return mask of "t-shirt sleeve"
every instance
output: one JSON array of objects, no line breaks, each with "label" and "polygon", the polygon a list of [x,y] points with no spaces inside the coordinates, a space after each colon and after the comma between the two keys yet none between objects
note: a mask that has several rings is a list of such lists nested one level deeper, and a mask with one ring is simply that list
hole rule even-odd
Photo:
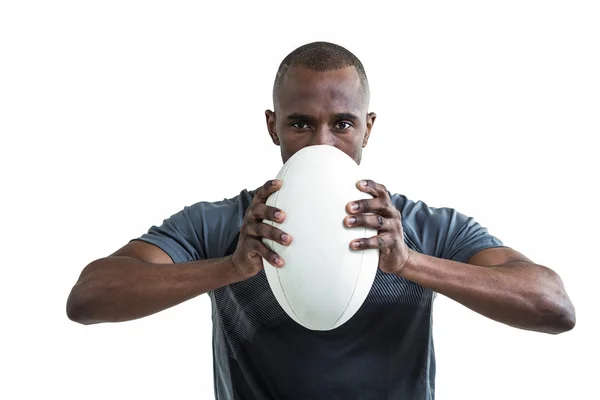
[{"label": "t-shirt sleeve", "polygon": [[175,263],[195,261],[222,257],[233,252],[237,243],[237,239],[244,215],[251,202],[254,193],[243,190],[240,194],[232,198],[214,202],[203,201],[184,208],[179,212],[164,220],[160,226],[152,226],[147,233],[133,240],[140,240],[156,245],[168,254]]},{"label": "t-shirt sleeve", "polygon": [[158,226],[152,226],[144,235],[132,240],[139,240],[147,242],[157,246],[167,253],[175,263],[188,262],[204,258],[201,244],[194,227],[190,213],[190,207],[185,207],[184,209],[164,220],[162,224]]},{"label": "t-shirt sleeve", "polygon": [[462,214],[453,209],[443,208],[436,211],[446,215],[443,217],[449,220],[448,229],[444,242],[443,251],[440,258],[448,259],[461,262],[467,262],[473,255],[482,250],[495,247],[502,247],[503,243],[497,238],[489,233],[487,229],[481,225],[473,218]]},{"label": "t-shirt sleeve", "polygon": [[422,201],[414,202],[401,195],[393,195],[392,200],[397,208],[401,211],[405,236],[421,252],[435,257],[462,262],[466,262],[475,254],[484,249],[503,246],[502,241],[488,232],[487,228],[484,227],[473,218],[465,215],[451,208],[438,208],[430,207]]}]

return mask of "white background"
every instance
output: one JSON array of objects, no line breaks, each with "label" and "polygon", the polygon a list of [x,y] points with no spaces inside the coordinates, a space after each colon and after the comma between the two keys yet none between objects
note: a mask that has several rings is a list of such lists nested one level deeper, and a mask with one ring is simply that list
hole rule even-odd
[{"label": "white background", "polygon": [[80,326],[66,319],[65,305],[69,291],[88,262],[107,255],[183,207],[200,200],[218,200],[236,195],[243,188],[253,189],[274,176],[282,165],[278,150],[267,136],[263,112],[271,106],[271,84],[280,61],[296,47],[314,40],[333,41],[350,49],[364,62],[372,87],[372,108],[379,115],[363,158],[365,175],[430,206],[450,206],[476,219],[506,243],[560,274],[577,309],[576,329],[558,337],[517,330],[488,320],[441,296],[435,301],[434,334],[438,362],[437,395],[439,399],[561,399],[593,396],[598,368],[597,296],[600,165],[597,158],[600,129],[600,13],[595,1],[403,2],[388,9],[375,1],[218,2],[96,1],[3,1],[0,6],[0,108],[2,204],[0,399],[213,399],[210,304],[206,295],[147,318],[126,323]]}]

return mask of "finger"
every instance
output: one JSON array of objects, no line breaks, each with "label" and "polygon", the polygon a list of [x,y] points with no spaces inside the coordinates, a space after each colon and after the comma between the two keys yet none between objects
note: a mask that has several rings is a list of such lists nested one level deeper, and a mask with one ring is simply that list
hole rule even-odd
[{"label": "finger", "polygon": [[392,218],[396,215],[395,211],[397,210],[393,204],[386,198],[377,197],[372,199],[366,199],[356,200],[347,204],[346,210],[349,214],[370,213],[375,213],[381,215],[386,218]]},{"label": "finger", "polygon": [[266,182],[263,186],[256,191],[253,201],[255,204],[260,203],[265,203],[270,195],[280,189],[282,184],[281,180],[273,179],[275,180],[270,180]]},{"label": "finger", "polygon": [[375,229],[379,231],[385,231],[392,230],[393,226],[392,220],[385,218],[380,215],[376,214],[358,214],[356,215],[347,216],[344,220],[345,226],[350,227],[365,227]]},{"label": "finger", "polygon": [[292,239],[290,235],[275,227],[263,222],[255,223],[246,224],[243,228],[244,233],[248,236],[260,239],[264,238],[267,239],[273,240],[283,245],[288,245],[291,243]]},{"label": "finger", "polygon": [[281,223],[284,221],[286,216],[284,211],[275,207],[269,206],[263,203],[258,203],[253,205],[249,211],[249,217],[253,220],[258,221],[265,220],[269,220],[274,222]]},{"label": "finger", "polygon": [[358,181],[356,184],[358,189],[362,191],[370,194],[374,197],[385,197],[389,198],[389,194],[386,187],[382,184],[377,183],[372,180],[366,179]]},{"label": "finger", "polygon": [[392,235],[387,235],[379,235],[368,238],[362,238],[353,240],[350,244],[350,248],[354,250],[378,249],[384,254],[389,254],[396,244],[394,239]]},{"label": "finger", "polygon": [[283,267],[285,263],[282,257],[281,257],[275,252],[269,249],[260,239],[254,238],[248,238],[248,246],[250,246],[251,253],[252,252],[259,255],[273,266],[278,268]]}]

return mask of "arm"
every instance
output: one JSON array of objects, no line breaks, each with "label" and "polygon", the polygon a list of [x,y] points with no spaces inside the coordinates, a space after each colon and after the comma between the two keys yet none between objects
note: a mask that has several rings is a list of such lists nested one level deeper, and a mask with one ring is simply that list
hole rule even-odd
[{"label": "arm", "polygon": [[85,267],[67,299],[67,315],[71,320],[84,324],[91,324],[103,322],[119,322],[141,318],[153,314],[220,287],[242,280],[242,276],[234,268],[230,257],[175,264],[163,250],[151,244],[134,240],[109,257],[96,260]]},{"label": "arm", "polygon": [[[284,266],[283,260],[262,243],[264,237],[288,246],[292,239],[280,230],[261,221],[268,220],[281,223],[285,220],[285,213],[281,210],[265,205],[268,196],[280,188],[281,181],[269,181],[257,191],[241,225],[239,238],[235,252],[230,256],[195,261],[174,263],[170,256],[158,246],[142,241],[132,241],[111,256],[94,261],[84,268],[67,301],[67,315],[71,320],[84,324],[133,320],[153,314],[215,289],[250,278],[263,269],[263,259],[277,267]],[[180,225],[186,225],[186,221],[173,220],[169,231],[181,241],[190,235],[181,235]],[[176,246],[178,242],[171,240],[171,245]]]},{"label": "arm", "polygon": [[491,248],[479,252],[470,258],[468,263],[464,263],[432,257],[409,250],[410,255],[398,275],[444,295],[489,318],[517,328],[555,334],[571,330],[575,324],[575,311],[559,276],[549,268],[535,264],[518,252],[509,248]]},{"label": "arm", "polygon": [[[470,224],[458,217],[438,214],[435,223],[428,223],[425,216],[420,221],[421,234],[432,245],[428,254],[441,254],[435,257],[417,252],[409,248],[405,242],[401,213],[392,202],[385,187],[368,179],[364,185],[357,183],[359,189],[372,195],[374,199],[362,199],[348,204],[345,222],[347,227],[366,226],[378,230],[378,235],[371,238],[354,240],[350,245],[352,249],[378,248],[380,254],[379,267],[382,271],[402,277],[453,299],[484,316],[515,327],[547,333],[560,333],[572,329],[575,324],[575,311],[558,275],[547,267],[535,264],[521,254],[510,248],[495,246],[478,251],[465,262],[452,261],[453,259],[464,260],[480,239],[491,245],[488,234],[480,229],[478,224]],[[438,234],[450,231],[454,232],[439,239]]]}]

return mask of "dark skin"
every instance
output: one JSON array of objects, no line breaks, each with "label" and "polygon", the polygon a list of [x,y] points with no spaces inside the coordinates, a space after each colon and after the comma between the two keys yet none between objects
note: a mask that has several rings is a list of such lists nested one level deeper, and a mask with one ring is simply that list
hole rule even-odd
[{"label": "dark skin", "polygon": [[[557,274],[548,268],[535,263],[511,248],[486,249],[476,254],[466,263],[443,260],[414,252],[404,244],[400,212],[392,205],[385,186],[366,179],[366,186],[357,181],[358,189],[371,194],[373,199],[352,201],[347,206],[348,215],[343,222],[349,227],[368,226],[379,231],[375,237],[353,241],[350,245],[352,249],[378,248],[380,252],[379,268],[384,272],[401,276],[449,297],[485,316],[515,327],[549,333],[559,333],[572,329],[575,323],[575,311]],[[293,239],[280,230],[261,221],[284,222],[286,212],[266,205],[266,199],[281,187],[281,181],[267,181],[257,192],[241,226],[238,244],[234,254],[226,257],[175,264],[163,250],[146,242],[132,241],[110,256],[91,262],[82,272],[67,301],[67,312],[70,319],[83,324],[125,321],[145,317],[220,287],[250,278],[263,269],[263,258],[275,267],[284,267],[285,261],[261,242],[264,237],[288,246]],[[273,142],[280,146],[283,162],[305,146],[321,144],[332,145],[346,153],[359,164],[363,149],[367,144],[376,115],[368,112],[368,93],[362,88],[356,71],[351,67],[335,71],[319,72],[298,68],[291,68],[274,95],[275,111],[266,111],[267,127]]]},{"label": "dark skin", "polygon": [[318,72],[303,68],[291,68],[275,92],[274,103],[277,112],[266,110],[267,127],[273,143],[281,148],[281,154],[284,163],[299,150],[310,145],[331,145],[343,151],[360,164],[363,149],[367,144],[371,130],[376,118],[375,112],[368,113],[368,95],[362,86],[355,69],[351,67],[334,71]]},{"label": "dark skin", "polygon": [[[344,223],[348,227],[369,227],[379,231],[375,237],[356,240],[349,244],[353,250],[380,249],[379,268],[384,272],[405,278],[453,299],[480,314],[497,321],[518,328],[556,334],[572,329],[575,324],[575,311],[559,276],[551,269],[534,263],[518,251],[507,247],[487,249],[479,252],[463,263],[431,257],[413,251],[404,243],[401,215],[392,202],[384,185],[366,179],[357,183],[357,189],[372,195],[373,199],[362,199],[348,203]],[[353,67],[329,72],[317,72],[302,68],[291,68],[275,94],[275,112],[268,110],[266,114],[268,130],[273,142],[280,147],[284,162],[297,151],[306,146],[322,144],[336,146],[360,164],[362,150],[367,144],[376,115],[368,112],[368,95],[361,89],[359,77]]]}]

